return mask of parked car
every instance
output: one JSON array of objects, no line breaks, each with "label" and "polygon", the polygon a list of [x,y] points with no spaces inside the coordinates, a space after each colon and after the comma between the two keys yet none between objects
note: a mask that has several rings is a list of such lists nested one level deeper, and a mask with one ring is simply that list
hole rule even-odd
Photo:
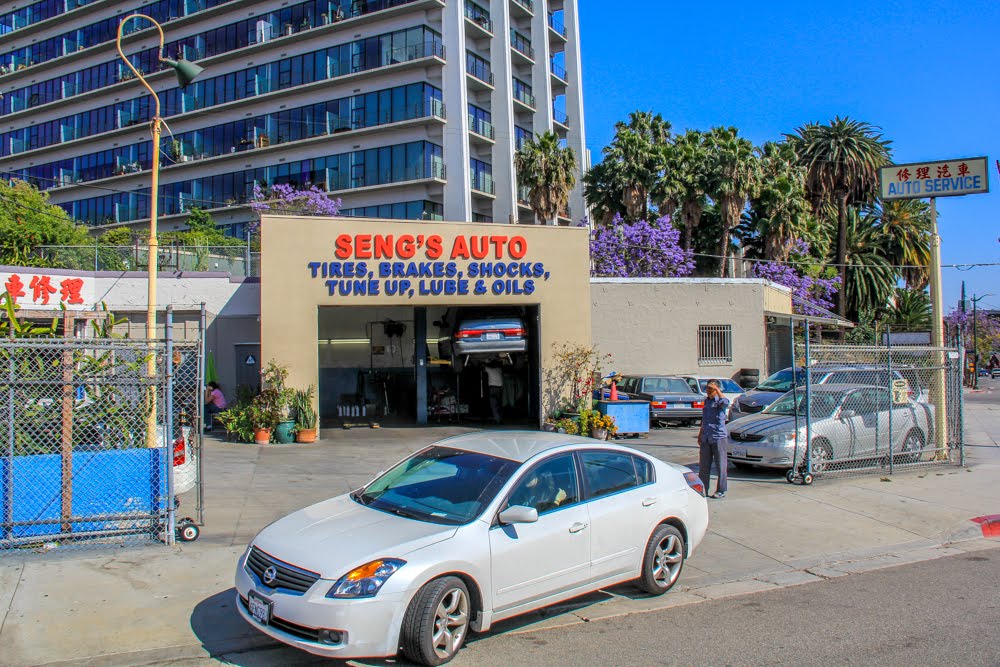
[{"label": "parked car", "polygon": [[448,358],[465,355],[483,354],[487,355],[523,352],[527,352],[528,331],[524,317],[518,309],[487,310],[479,309],[449,309],[441,321],[435,322],[445,340],[445,345],[439,345],[441,357]]},{"label": "parked car", "polygon": [[[891,413],[892,449],[902,462],[917,461],[932,437],[933,407],[927,404],[909,400],[902,404],[891,405],[889,390],[885,387],[830,383],[810,385],[810,400],[812,451],[811,459],[813,472],[821,472],[833,461],[870,458],[887,454]],[[784,469],[796,467],[804,461],[805,449],[806,392],[804,387],[794,392],[787,392],[760,413],[743,417],[728,424],[727,451],[731,461],[738,464]]]},{"label": "parked car", "polygon": [[679,376],[686,381],[691,389],[707,395],[707,386],[710,381],[714,380],[719,383],[721,389],[724,396],[730,400],[730,412],[738,399],[746,392],[738,383],[731,379],[719,377],[693,374],[683,374]]},{"label": "parked car", "polygon": [[1000,367],[992,369],[991,374],[991,379],[995,379],[1000,378]]},{"label": "parked car", "polygon": [[704,403],[704,395],[693,391],[681,377],[656,375],[654,376],[625,376],[619,386],[619,390],[624,392],[630,399],[650,401],[650,423],[664,424],[670,422],[691,425],[700,420]]},{"label": "parked car", "polygon": [[290,514],[260,531],[240,558],[235,572],[236,609],[252,626],[278,640],[314,654],[333,658],[388,657],[401,651],[412,662],[435,665],[451,661],[471,631],[485,631],[498,621],[621,582],[634,581],[648,594],[663,594],[677,582],[684,564],[705,535],[708,519],[704,490],[697,476],[685,467],[666,463],[629,448],[572,436],[535,432],[483,432],[454,437],[421,449],[363,487]]},{"label": "parked car", "polygon": [[[901,371],[895,368],[890,371],[884,366],[856,364],[814,364],[811,369],[811,380],[813,384],[850,384],[891,388],[891,380],[907,380]],[[759,413],[793,387],[791,367],[772,375],[754,389],[747,392],[735,402],[730,411],[729,419],[734,420],[747,415]],[[908,382],[907,389],[911,400],[919,400],[921,396],[920,387],[916,380],[916,373],[913,373],[914,382]],[[795,386],[804,386],[806,379],[805,368],[797,368],[795,372]]]}]

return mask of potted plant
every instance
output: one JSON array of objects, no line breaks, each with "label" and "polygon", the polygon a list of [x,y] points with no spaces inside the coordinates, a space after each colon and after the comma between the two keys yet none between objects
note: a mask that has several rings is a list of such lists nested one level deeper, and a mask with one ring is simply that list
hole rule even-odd
[{"label": "potted plant", "polygon": [[266,409],[254,404],[248,410],[248,416],[252,425],[254,443],[260,445],[270,444],[272,427],[270,425],[269,416]]},{"label": "potted plant", "polygon": [[579,433],[579,428],[578,421],[571,418],[565,417],[555,422],[558,432],[571,435],[575,435]]},{"label": "potted plant", "polygon": [[295,441],[299,443],[314,443],[317,438],[317,413],[313,406],[315,388],[311,385],[308,389],[295,391],[292,404],[295,414],[296,426]]},{"label": "potted plant", "polygon": [[258,433],[263,430],[274,431],[275,441],[281,444],[290,444],[294,438],[294,420],[289,417],[290,404],[293,392],[285,386],[288,370],[283,366],[278,365],[271,361],[265,368],[261,375],[263,389],[253,400],[255,427]]},{"label": "potted plant", "polygon": [[590,419],[591,433],[591,437],[600,440],[605,440],[614,435],[617,431],[617,426],[613,417],[595,412]]},{"label": "potted plant", "polygon": [[255,442],[255,428],[251,414],[251,405],[246,402],[238,402],[215,417],[224,427],[230,440],[238,442]]}]

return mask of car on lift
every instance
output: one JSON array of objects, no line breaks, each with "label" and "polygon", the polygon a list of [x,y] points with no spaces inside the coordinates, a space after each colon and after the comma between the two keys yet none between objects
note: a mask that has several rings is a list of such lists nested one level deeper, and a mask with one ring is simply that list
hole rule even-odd
[{"label": "car on lift", "polygon": [[487,431],[453,437],[421,449],[360,488],[287,515],[257,533],[235,567],[235,609],[253,628],[283,643],[328,658],[385,658],[401,652],[411,662],[435,666],[451,661],[472,632],[486,632],[499,621],[630,580],[649,595],[661,595],[676,585],[684,564],[708,531],[708,511],[702,483],[693,471],[626,447],[576,436],[532,431]]},{"label": "car on lift", "polygon": [[448,309],[442,319],[434,323],[439,327],[441,342],[439,346],[442,357],[451,359],[457,368],[457,358],[472,355],[490,355],[522,353],[528,350],[528,331],[524,315],[521,309],[456,309]]},{"label": "car on lift", "polygon": [[685,380],[679,377],[663,375],[651,375],[639,376],[627,375],[619,385],[620,390],[632,400],[648,401],[650,405],[650,424],[663,425],[669,423],[677,423],[685,425],[693,425],[701,418],[705,395],[692,391]]}]

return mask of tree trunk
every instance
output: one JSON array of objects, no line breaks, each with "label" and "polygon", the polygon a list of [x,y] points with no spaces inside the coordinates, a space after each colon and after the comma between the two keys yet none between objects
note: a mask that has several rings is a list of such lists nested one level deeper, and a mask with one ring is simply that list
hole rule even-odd
[{"label": "tree trunk", "polygon": [[683,250],[690,251],[692,247],[693,237],[693,233],[699,224],[702,211],[700,202],[695,202],[687,201],[682,204],[681,209],[682,219],[684,223],[683,242]]},{"label": "tree trunk", "polygon": [[[840,192],[838,198],[838,224],[837,255],[836,262],[838,266],[840,281],[840,288],[837,295],[837,312],[841,318],[846,319],[847,299],[846,291],[847,279],[846,257],[847,253],[847,208],[848,192]],[[842,344],[846,336],[846,331],[842,326],[839,330],[839,339]]]},{"label": "tree trunk", "polygon": [[720,259],[718,277],[723,278],[726,273],[730,234],[733,227],[734,211],[736,207],[736,203],[727,199],[722,200],[722,231],[720,241],[720,249],[719,253]]}]

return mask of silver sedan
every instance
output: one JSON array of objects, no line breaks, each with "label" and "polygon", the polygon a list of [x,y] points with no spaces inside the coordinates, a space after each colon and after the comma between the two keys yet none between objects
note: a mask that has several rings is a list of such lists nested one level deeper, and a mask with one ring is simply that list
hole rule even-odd
[{"label": "silver sedan", "polygon": [[416,663],[438,665],[450,661],[472,631],[486,631],[495,622],[617,583],[634,581],[648,594],[664,594],[678,580],[684,563],[705,535],[708,523],[707,507],[699,477],[686,468],[662,462],[632,449],[574,436],[534,432],[481,432],[444,440],[417,452],[360,489],[300,510],[266,527],[253,540],[236,567],[237,610],[252,626],[276,639],[314,654],[335,658],[386,657],[400,652]]},{"label": "silver sedan", "polygon": [[[811,438],[812,442],[811,464],[814,472],[823,472],[833,461],[846,463],[887,455],[890,446],[905,461],[918,461],[932,434],[933,406],[909,400],[891,405],[890,391],[881,387],[838,384],[810,385]],[[793,392],[788,392],[759,414],[743,417],[728,423],[727,452],[730,460],[738,465],[751,465],[783,469],[797,468],[804,461],[806,438],[805,387]]]}]

